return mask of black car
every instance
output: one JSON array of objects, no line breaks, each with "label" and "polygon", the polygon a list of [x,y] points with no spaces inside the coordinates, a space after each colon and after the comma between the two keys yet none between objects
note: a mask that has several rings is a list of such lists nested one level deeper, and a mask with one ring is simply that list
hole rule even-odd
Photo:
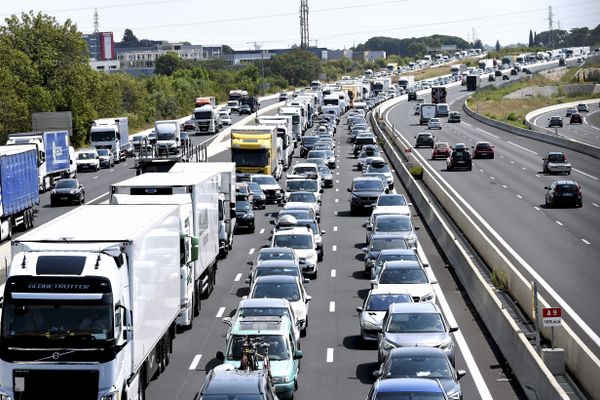
[{"label": "black car", "polygon": [[185,132],[190,135],[200,135],[201,132],[197,122],[194,120],[189,120],[185,122],[182,125],[181,129],[182,133]]},{"label": "black car", "polygon": [[235,229],[238,230],[244,228],[248,230],[252,233],[255,231],[255,216],[253,211],[252,204],[248,201],[239,200],[241,201],[236,201],[236,220]]},{"label": "black car", "polygon": [[433,148],[434,146],[434,141],[435,137],[430,133],[426,132],[423,132],[414,137],[416,139],[415,148],[422,147],[420,146]]},{"label": "black car", "polygon": [[417,96],[416,92],[412,91],[411,90],[408,94],[408,101],[415,101],[417,100]]},{"label": "black car", "polygon": [[498,77],[501,76],[502,76],[502,71],[500,70],[496,70],[495,72],[494,70],[494,75]]},{"label": "black car", "polygon": [[308,153],[321,138],[318,136],[305,136],[303,137],[302,138],[302,142],[300,150],[300,157],[305,157]]},{"label": "black car", "polygon": [[503,74],[505,75],[502,75],[502,79],[505,80],[509,80],[510,78],[507,74]]},{"label": "black car", "polygon": [[548,126],[549,127],[563,127],[563,118],[559,116],[553,116],[549,119]]},{"label": "black car", "polygon": [[266,196],[260,187],[259,183],[249,181],[247,184],[249,190],[252,195],[253,200],[252,201],[253,207],[256,209],[262,209],[266,208]]},{"label": "black car", "polygon": [[582,207],[583,203],[581,188],[577,182],[573,180],[556,180],[549,186],[545,187],[545,206],[548,208],[561,204],[568,205],[574,205],[577,207]]},{"label": "black car", "polygon": [[461,169],[472,170],[472,161],[469,152],[466,148],[459,148],[455,147],[450,155],[447,159],[447,170],[450,171]]},{"label": "black car", "polygon": [[56,181],[55,186],[52,190],[50,196],[50,205],[55,206],[61,203],[72,203],[81,204],[85,202],[85,191],[83,185],[76,179],[61,179]]},{"label": "black car", "polygon": [[[194,398],[194,400],[207,399],[235,399],[269,400],[278,399],[270,375],[269,370],[265,369],[254,370],[243,370],[231,367],[232,368],[214,368],[209,372],[205,378],[201,388]],[[218,358],[223,358],[221,353]]]},{"label": "black car", "polygon": [[246,114],[250,114],[252,113],[252,109],[251,109],[250,105],[246,104],[242,104],[239,109],[239,115]]},{"label": "black car", "polygon": [[489,74],[488,79],[488,81],[495,81],[495,76],[493,74]]},{"label": "black car", "polygon": [[518,74],[518,71],[517,70],[513,68],[512,70],[511,68],[510,74],[514,76]]},{"label": "black car", "polygon": [[451,123],[460,123],[461,121],[461,116],[460,112],[456,111],[451,111],[448,116],[448,122]]},{"label": "black car", "polygon": [[389,190],[385,187],[381,179],[373,177],[357,177],[353,179],[351,187],[347,189],[350,194],[350,209],[351,213],[355,213],[358,209],[371,209],[377,201],[380,194]]},{"label": "black car", "polygon": [[581,114],[577,113],[574,113],[570,115],[570,119],[569,123],[572,124],[579,123],[577,124],[582,124],[582,118]]}]

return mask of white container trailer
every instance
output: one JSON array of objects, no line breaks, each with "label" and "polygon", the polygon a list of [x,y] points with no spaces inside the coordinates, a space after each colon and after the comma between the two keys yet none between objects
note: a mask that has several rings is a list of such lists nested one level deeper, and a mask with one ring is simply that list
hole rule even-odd
[{"label": "white container trailer", "polygon": [[189,163],[177,163],[170,169],[169,173],[201,173],[216,172],[218,176],[218,213],[219,229],[218,233],[219,243],[219,255],[224,258],[232,248],[234,231],[236,220],[236,213],[235,209],[236,199],[236,164],[232,162],[191,162]]},{"label": "white container trailer", "polygon": [[175,332],[175,321],[179,312],[179,269],[180,248],[178,207],[172,206],[141,205],[130,206],[90,205],[75,209],[12,241],[13,258],[4,292],[0,346],[0,395],[13,399],[53,398],[91,400],[106,399],[142,399],[147,385],[152,376],[159,374],[168,364]]},{"label": "white container trailer", "polygon": [[258,124],[263,125],[269,125],[276,126],[277,130],[277,136],[281,143],[280,162],[286,171],[291,166],[294,148],[294,139],[292,133],[292,127],[291,116],[282,116],[279,115],[275,116],[262,116],[258,118]]},{"label": "white container trailer", "polygon": [[177,325],[190,329],[194,318],[199,315],[201,298],[207,298],[214,288],[216,280],[217,258],[219,250],[218,235],[219,228],[218,213],[218,177],[216,172],[203,173],[170,174],[166,173],[146,173],[111,185],[110,196],[110,203],[122,205],[140,204],[177,205],[179,209],[179,227],[183,250],[180,268],[180,310]]}]

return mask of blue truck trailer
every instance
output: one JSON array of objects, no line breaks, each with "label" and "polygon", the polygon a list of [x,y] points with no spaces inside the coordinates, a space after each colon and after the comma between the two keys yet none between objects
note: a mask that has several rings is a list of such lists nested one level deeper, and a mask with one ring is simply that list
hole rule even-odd
[{"label": "blue truck trailer", "polygon": [[26,230],[34,227],[34,217],[37,213],[35,206],[39,204],[38,177],[38,160],[36,147],[29,145],[10,145],[8,146],[0,146],[0,241],[11,238],[14,229]]}]

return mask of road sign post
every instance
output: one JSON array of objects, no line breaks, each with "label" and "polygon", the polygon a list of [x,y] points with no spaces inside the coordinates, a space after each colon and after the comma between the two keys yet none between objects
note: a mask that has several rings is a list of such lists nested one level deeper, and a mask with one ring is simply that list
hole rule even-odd
[{"label": "road sign post", "polygon": [[561,313],[562,309],[557,307],[551,308],[543,308],[542,311],[543,319],[543,323],[544,327],[551,327],[551,344],[553,350],[554,348],[554,326],[561,326]]}]

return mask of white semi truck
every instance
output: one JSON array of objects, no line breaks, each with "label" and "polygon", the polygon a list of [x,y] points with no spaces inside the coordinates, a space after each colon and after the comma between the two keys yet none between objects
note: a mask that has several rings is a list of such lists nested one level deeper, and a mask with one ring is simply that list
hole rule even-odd
[{"label": "white semi truck", "polygon": [[294,139],[292,133],[292,120],[291,116],[277,115],[275,116],[262,116],[258,118],[258,124],[263,125],[272,125],[277,127],[277,135],[281,142],[281,157],[280,161],[285,171],[291,166],[294,148]]},{"label": "white semi truck", "polygon": [[13,257],[4,292],[0,338],[0,399],[33,399],[52,398],[89,400],[108,399],[143,399],[146,386],[152,377],[161,373],[169,362],[179,309],[179,284],[180,258],[179,209],[175,206],[139,205],[131,206],[90,205],[78,208],[55,219],[13,241],[12,250]]},{"label": "white semi truck", "polygon": [[236,215],[235,207],[236,199],[236,165],[232,162],[191,162],[187,163],[175,163],[168,173],[217,173],[218,179],[218,216],[219,228],[218,232],[219,246],[219,257],[226,257],[233,244]]},{"label": "white semi truck", "polygon": [[300,141],[301,138],[306,128],[305,129],[306,124],[302,115],[302,111],[300,107],[292,106],[285,106],[278,109],[278,115],[288,115],[292,117],[293,126],[292,127],[292,132],[296,141]]},{"label": "white semi truck", "polygon": [[99,119],[92,122],[89,139],[92,146],[97,149],[107,149],[111,151],[116,162],[124,161],[131,153],[129,141],[128,120],[127,116],[126,117],[112,118]]},{"label": "white semi truck", "polygon": [[[177,205],[179,209],[179,227],[182,246],[185,250],[182,254],[180,274],[180,309],[177,325],[188,329],[192,327],[194,317],[199,315],[202,298],[207,298],[214,288],[216,280],[217,258],[219,250],[218,235],[219,226],[218,215],[218,175],[213,172],[201,173],[171,174],[167,173],[146,173],[111,185],[110,196],[110,203],[122,205],[140,204]],[[192,250],[199,247],[199,252]]]}]

